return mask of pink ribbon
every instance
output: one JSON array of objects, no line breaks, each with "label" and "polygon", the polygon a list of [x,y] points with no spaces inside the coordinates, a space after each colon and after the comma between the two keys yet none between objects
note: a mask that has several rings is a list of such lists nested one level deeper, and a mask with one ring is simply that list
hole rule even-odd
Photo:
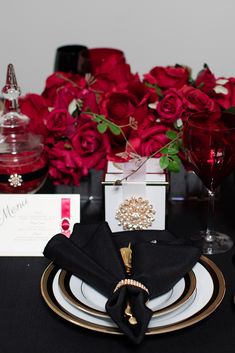
[{"label": "pink ribbon", "polygon": [[61,233],[65,235],[65,236],[69,238],[71,234],[70,223],[71,223],[70,216],[70,198],[62,198],[61,201]]}]

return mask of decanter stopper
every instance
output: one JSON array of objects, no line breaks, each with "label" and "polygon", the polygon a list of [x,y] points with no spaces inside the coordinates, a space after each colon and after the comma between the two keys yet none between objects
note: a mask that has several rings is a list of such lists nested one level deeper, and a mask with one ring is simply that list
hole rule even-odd
[{"label": "decanter stopper", "polygon": [[11,64],[9,64],[7,69],[6,82],[6,83],[2,90],[2,94],[5,99],[11,103],[11,106],[8,108],[10,108],[17,111],[19,110],[18,99],[21,93],[20,87],[18,85],[15,72],[14,66]]}]

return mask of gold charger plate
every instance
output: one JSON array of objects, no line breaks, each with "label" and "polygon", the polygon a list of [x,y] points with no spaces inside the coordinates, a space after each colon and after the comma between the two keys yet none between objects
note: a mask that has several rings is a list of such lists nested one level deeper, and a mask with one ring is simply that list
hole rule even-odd
[{"label": "gold charger plate", "polygon": [[[62,270],[59,276],[59,285],[61,292],[63,296],[70,304],[83,311],[89,314],[105,318],[109,318],[109,315],[104,311],[99,310],[87,305],[83,303],[74,295],[70,289],[69,282],[72,274],[66,271],[67,270]],[[191,271],[184,276],[185,287],[181,295],[172,303],[162,308],[157,310],[153,310],[153,317],[159,316],[168,313],[185,304],[191,297],[196,289],[196,278],[194,273],[195,272]]]},{"label": "gold charger plate", "polygon": [[[190,326],[200,321],[208,316],[213,312],[214,312],[221,302],[225,293],[225,283],[223,275],[217,266],[211,260],[204,256],[202,256],[200,260],[201,265],[208,271],[213,281],[213,293],[206,305],[193,315],[181,321],[174,323],[161,326],[148,328],[146,335],[160,334],[177,330]],[[53,279],[59,268],[51,264],[50,264],[43,273],[41,280],[41,293],[47,305],[59,316],[67,321],[79,326],[99,332],[114,334],[123,334],[118,328],[97,324],[87,320],[82,319],[69,313],[62,309],[59,303],[57,302],[53,293],[52,286]]]}]

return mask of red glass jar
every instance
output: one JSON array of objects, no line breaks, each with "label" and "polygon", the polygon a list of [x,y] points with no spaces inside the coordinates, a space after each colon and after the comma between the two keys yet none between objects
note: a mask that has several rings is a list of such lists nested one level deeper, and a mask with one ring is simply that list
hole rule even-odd
[{"label": "red glass jar", "polygon": [[32,193],[37,191],[43,184],[46,179],[48,170],[47,163],[47,159],[44,150],[42,141],[40,137],[27,131],[27,127],[28,119],[22,115],[15,112],[4,114],[0,119],[0,193]]}]

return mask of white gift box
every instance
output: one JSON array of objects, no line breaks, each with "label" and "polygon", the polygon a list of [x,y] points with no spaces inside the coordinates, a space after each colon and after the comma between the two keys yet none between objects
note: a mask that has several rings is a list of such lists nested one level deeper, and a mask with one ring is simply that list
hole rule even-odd
[{"label": "white gift box", "polygon": [[[142,165],[143,159],[140,161],[133,160],[126,163],[115,163],[109,162],[104,182],[105,204],[105,218],[113,232],[124,231],[123,227],[116,218],[116,213],[122,203],[126,200],[133,198],[141,198],[148,201],[155,211],[154,218],[151,225],[147,229],[165,230],[166,202],[166,187],[168,183],[166,180],[166,175],[160,167],[158,159],[150,159]],[[114,183],[118,180],[122,180],[121,186]],[[127,180],[123,179],[128,176]]]}]

